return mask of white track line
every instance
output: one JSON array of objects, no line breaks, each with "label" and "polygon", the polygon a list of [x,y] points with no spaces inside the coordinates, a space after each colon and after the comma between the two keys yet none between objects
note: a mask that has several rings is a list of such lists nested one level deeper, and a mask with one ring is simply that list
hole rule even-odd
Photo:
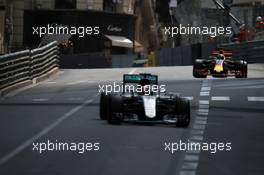
[{"label": "white track line", "polygon": [[199,100],[199,104],[204,105],[209,105],[209,100]]},{"label": "white track line", "polygon": [[199,155],[185,155],[185,156],[184,160],[187,161],[199,161]]},{"label": "white track line", "polygon": [[248,97],[248,101],[254,102],[252,101],[259,102],[264,102],[264,97]]},{"label": "white track line", "polygon": [[206,129],[205,128],[205,125],[195,124],[193,125],[193,129],[202,130]]},{"label": "white track line", "polygon": [[209,112],[209,108],[205,109],[207,108],[202,108],[198,109],[198,112],[204,113],[202,112],[207,113]]},{"label": "white track line", "polygon": [[209,96],[210,95],[210,91],[201,91],[200,94],[200,96]]},{"label": "white track line", "polygon": [[202,124],[206,125],[207,124],[207,120],[195,120],[195,122],[193,123],[198,124]]},{"label": "white track line", "polygon": [[80,84],[91,83],[95,83],[95,81],[83,80],[81,81],[79,81],[67,83],[67,85],[73,85]]},{"label": "white track line", "polygon": [[230,101],[230,97],[228,96],[212,96],[211,99],[213,101]]},{"label": "white track line", "polygon": [[182,171],[181,170],[180,175],[196,175],[196,172],[194,171]]},{"label": "white track line", "polygon": [[[205,98],[209,100],[199,100],[199,104],[198,102],[199,107],[196,112],[195,120],[192,127],[189,138],[190,141],[199,143],[203,141],[204,139],[204,133],[207,123],[209,110],[210,106],[209,107],[210,102],[209,98],[211,89],[211,84],[209,80],[204,80],[201,87],[200,96],[209,96]],[[179,173],[181,175],[196,175],[196,171],[198,167],[199,163],[199,158],[201,150],[187,150],[186,153],[183,164],[182,163],[181,169]]]},{"label": "white track line", "polygon": [[191,129],[191,134],[196,135],[198,134],[203,135],[204,134],[204,130],[194,129],[192,131]]},{"label": "white track line", "polygon": [[135,69],[137,68],[133,69],[127,74],[134,74],[135,73],[137,69]]},{"label": "white track line", "polygon": [[48,81],[46,82],[41,83],[43,84],[56,84],[58,82],[52,81]]},{"label": "white track line", "polygon": [[190,101],[194,99],[194,97],[192,96],[183,96],[183,98],[190,100]]},{"label": "white track line", "polygon": [[36,99],[32,99],[32,101],[37,102],[42,102],[49,101],[49,99],[47,98],[38,98]]},{"label": "white track line", "polygon": [[207,105],[199,104],[199,109],[209,109],[209,105]]},{"label": "white track line", "polygon": [[68,98],[68,100],[73,101],[79,101],[83,99],[82,97],[71,97],[73,98]]},{"label": "white track line", "polygon": [[192,170],[196,170],[198,166],[198,163],[196,162],[184,162],[182,168],[185,169]]},{"label": "white track line", "polygon": [[74,108],[59,118],[54,122],[50,125],[37,134],[27,140],[12,151],[5,155],[4,157],[0,158],[0,165],[2,165],[14,157],[21,152],[26,148],[31,145],[32,145],[32,143],[48,133],[61,123],[66,119],[68,118],[77,112],[81,109],[86,105],[92,102],[93,100],[89,99],[91,100],[87,100],[82,104]]},{"label": "white track line", "polygon": [[206,87],[207,86],[203,87],[202,86],[201,91],[210,91],[211,89],[212,88],[208,86]]},{"label": "white track line", "polygon": [[203,140],[203,136],[201,135],[192,135],[190,138],[191,141],[202,141]]}]

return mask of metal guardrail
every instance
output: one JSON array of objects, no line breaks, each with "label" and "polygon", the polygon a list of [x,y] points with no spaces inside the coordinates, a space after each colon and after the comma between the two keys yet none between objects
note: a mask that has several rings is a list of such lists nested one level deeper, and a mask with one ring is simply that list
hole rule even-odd
[{"label": "metal guardrail", "polygon": [[242,43],[224,44],[219,47],[222,47],[227,48],[232,50],[233,52],[234,58],[240,59],[244,59],[245,60],[249,63],[264,63],[264,40],[260,40],[262,41],[253,41]]},{"label": "metal guardrail", "polygon": [[32,80],[46,73],[56,67],[58,67],[58,49],[57,42],[53,42],[39,48],[32,50],[27,50],[4,55],[0,56],[0,89],[2,89],[15,84],[28,80]]},{"label": "metal guardrail", "polygon": [[51,42],[53,43],[47,44],[47,45],[37,49],[31,50],[31,74],[32,78],[35,78],[49,71],[55,67],[58,67],[58,47],[56,42]]}]

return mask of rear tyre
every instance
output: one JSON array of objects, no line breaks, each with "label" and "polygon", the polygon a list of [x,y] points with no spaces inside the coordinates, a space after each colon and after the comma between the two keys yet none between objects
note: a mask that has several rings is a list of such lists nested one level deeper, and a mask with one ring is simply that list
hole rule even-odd
[{"label": "rear tyre", "polygon": [[244,61],[243,68],[242,67],[242,72],[243,78],[247,78],[248,74],[248,67],[247,62]]},{"label": "rear tyre", "polygon": [[240,61],[236,63],[236,70],[237,72],[235,76],[237,78],[247,78],[248,70],[247,62],[245,61]]},{"label": "rear tyre", "polygon": [[104,94],[106,93],[101,93],[100,96],[100,119],[103,120],[107,120],[107,116],[108,112],[109,108],[108,110],[109,104],[109,95]]},{"label": "rear tyre", "polygon": [[190,104],[189,100],[180,98],[177,99],[178,102],[176,104],[176,110],[178,117],[176,124],[177,127],[181,127],[185,128],[189,126],[190,122]]},{"label": "rear tyre", "polygon": [[109,96],[109,104],[108,117],[107,119],[109,124],[113,124],[118,125],[116,124],[121,124],[123,111],[123,101],[121,96],[117,95],[113,95]]}]

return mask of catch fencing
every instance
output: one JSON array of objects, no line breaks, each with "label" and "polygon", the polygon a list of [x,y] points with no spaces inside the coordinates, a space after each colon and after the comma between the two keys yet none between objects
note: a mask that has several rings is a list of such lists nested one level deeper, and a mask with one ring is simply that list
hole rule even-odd
[{"label": "catch fencing", "polygon": [[156,60],[157,66],[177,66],[192,65],[195,59],[205,59],[209,57],[211,55],[212,51],[218,47],[225,48],[232,50],[233,54],[233,58],[232,59],[236,60],[241,59],[245,60],[249,63],[264,63],[264,40],[260,40],[258,41],[252,41],[241,43],[236,43],[217,45],[214,43],[207,43],[197,44],[186,46],[182,46],[174,48],[163,48],[160,50],[156,52]]},{"label": "catch fencing", "polygon": [[179,66],[192,65],[195,59],[207,58],[211,53],[212,49],[213,50],[217,47],[216,44],[210,43],[201,43],[203,44],[198,43],[200,44],[196,44],[185,46],[181,46],[174,48],[163,48],[156,52],[156,66]]},{"label": "catch fencing", "polygon": [[226,48],[227,48],[232,50],[234,57],[234,59],[241,59],[245,60],[249,63],[264,63],[264,40],[260,41],[251,41],[242,43],[232,44],[224,44],[220,46]]},{"label": "catch fencing", "polygon": [[31,50],[26,50],[18,52],[8,54],[0,56],[0,90],[19,83],[26,81],[31,81],[41,76],[55,68],[58,67],[58,49],[57,42],[52,42],[40,48],[35,49]]}]

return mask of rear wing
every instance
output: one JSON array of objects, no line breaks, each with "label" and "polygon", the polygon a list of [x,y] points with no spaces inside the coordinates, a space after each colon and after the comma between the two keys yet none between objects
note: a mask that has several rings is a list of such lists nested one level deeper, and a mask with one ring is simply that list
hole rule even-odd
[{"label": "rear wing", "polygon": [[231,58],[233,56],[233,52],[231,50],[223,48],[217,48],[217,49],[212,51],[211,56],[211,57],[215,57],[219,54],[221,53],[222,54],[227,58]]},{"label": "rear wing", "polygon": [[123,77],[123,82],[124,86],[126,84],[139,84],[142,79],[146,79],[150,81],[150,84],[156,84],[157,86],[158,82],[158,77],[157,75],[147,74],[124,74]]}]

